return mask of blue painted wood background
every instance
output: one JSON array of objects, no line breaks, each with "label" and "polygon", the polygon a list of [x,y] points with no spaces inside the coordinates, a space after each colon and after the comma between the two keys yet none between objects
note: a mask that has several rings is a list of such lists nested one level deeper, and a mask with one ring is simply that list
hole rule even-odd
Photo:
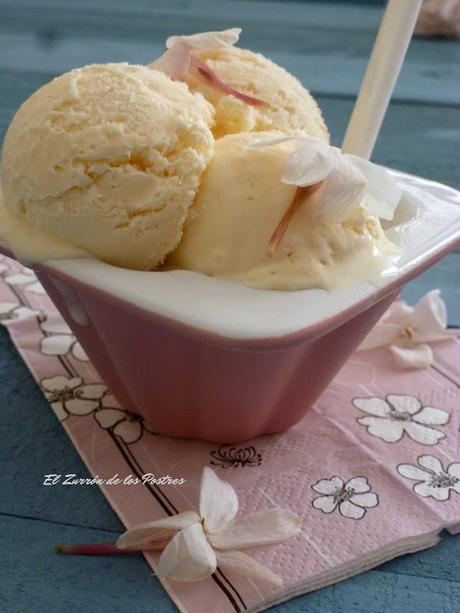
[{"label": "blue painted wood background", "polygon": [[[382,2],[323,3],[243,0],[111,0],[0,0],[0,139],[16,108],[32,91],[63,70],[87,63],[111,61],[147,62],[159,53],[164,37],[172,33],[209,30],[241,25],[244,29],[242,44],[269,55],[295,73],[317,96],[336,144],[340,144],[382,12]],[[123,528],[97,487],[48,488],[41,485],[45,472],[89,474],[9,340],[6,330],[0,329],[0,613],[82,612],[172,612],[175,608],[141,557],[65,558],[52,553],[55,542],[113,541]],[[375,161],[460,187],[458,155],[460,140],[460,43],[440,40],[415,40],[412,44],[374,154]],[[274,609],[281,613],[352,611],[363,613],[408,612],[452,613],[460,611],[460,539],[446,536],[440,545],[428,551],[401,558],[345,582],[293,600]],[[432,287],[441,287],[448,305],[451,324],[459,324],[460,253],[453,253],[406,288],[405,297],[411,303]]]}]

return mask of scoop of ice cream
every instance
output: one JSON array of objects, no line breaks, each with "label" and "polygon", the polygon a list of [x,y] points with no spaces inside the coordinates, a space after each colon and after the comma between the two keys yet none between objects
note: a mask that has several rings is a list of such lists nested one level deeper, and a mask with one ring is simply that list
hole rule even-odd
[{"label": "scoop of ice cream", "polygon": [[214,139],[209,128],[213,120],[213,109],[200,94],[192,94],[184,83],[173,81],[163,73],[145,67],[122,63],[88,66],[65,73],[36,91],[18,110],[6,134],[1,165],[1,183],[6,205],[11,213],[46,231],[88,251],[111,264],[140,269],[149,269],[158,265],[180,241],[183,225],[198,188],[201,176],[212,154]]},{"label": "scoop of ice cream", "polygon": [[239,91],[266,102],[266,105],[250,105],[232,95],[223,95],[221,91],[213,87],[204,78],[197,78],[192,71],[186,76],[186,81],[192,91],[201,92],[215,108],[216,116],[213,131],[216,137],[240,132],[278,131],[288,134],[294,133],[312,136],[327,142],[329,138],[328,131],[317,104],[311,95],[294,76],[259,53],[231,46],[194,51],[226,84]]},{"label": "scoop of ice cream", "polygon": [[294,141],[285,141],[273,146],[260,148],[248,147],[256,138],[252,134],[227,135],[216,142],[214,156],[205,173],[180,245],[167,260],[168,267],[186,269],[238,281],[253,287],[265,289],[294,290],[313,287],[326,288],[336,287],[351,278],[361,280],[372,279],[388,261],[388,256],[396,252],[394,245],[387,239],[377,217],[370,216],[359,203],[347,219],[339,223],[331,223],[316,215],[307,200],[297,211],[274,255],[269,255],[267,248],[272,235],[280,220],[294,198],[297,186],[284,183],[281,179],[287,159],[296,147]]}]

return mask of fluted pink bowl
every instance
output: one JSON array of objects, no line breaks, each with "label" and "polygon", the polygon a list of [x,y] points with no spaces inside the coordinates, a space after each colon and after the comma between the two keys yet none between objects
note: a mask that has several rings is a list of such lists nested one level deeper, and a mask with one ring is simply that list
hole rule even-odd
[{"label": "fluted pink bowl", "polygon": [[344,290],[308,290],[292,292],[264,291],[186,271],[142,272],[117,268],[93,259],[54,260],[34,266],[38,277],[104,380],[125,409],[141,415],[152,430],[165,435],[204,439],[221,443],[235,443],[263,434],[283,431],[301,419],[405,284],[433,264],[460,243],[460,193],[443,185],[405,174],[394,172],[405,194],[398,213],[398,225],[388,231],[401,239],[403,247],[396,271],[375,285],[363,283]]}]

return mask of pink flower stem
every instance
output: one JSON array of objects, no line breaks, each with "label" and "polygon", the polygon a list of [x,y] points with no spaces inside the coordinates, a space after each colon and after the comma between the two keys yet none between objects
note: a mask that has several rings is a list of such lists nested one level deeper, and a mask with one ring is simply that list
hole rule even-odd
[{"label": "pink flower stem", "polygon": [[321,187],[323,182],[321,181],[312,185],[304,187],[298,187],[290,204],[272,235],[269,242],[267,251],[270,256],[273,256],[278,246],[285,234],[294,215],[303,202],[317,192],[317,190]]},{"label": "pink flower stem", "polygon": [[104,543],[100,544],[79,544],[73,545],[59,544],[55,546],[55,552],[68,554],[91,555],[123,554],[128,553],[134,553],[141,552],[141,549],[125,549],[119,548],[115,543]]},{"label": "pink flower stem", "polygon": [[216,89],[227,95],[231,95],[251,106],[269,106],[269,104],[263,100],[245,94],[227,84],[220,78],[218,74],[207,65],[206,62],[197,57],[193,54],[191,54],[191,68],[193,68],[196,75],[203,80]]}]

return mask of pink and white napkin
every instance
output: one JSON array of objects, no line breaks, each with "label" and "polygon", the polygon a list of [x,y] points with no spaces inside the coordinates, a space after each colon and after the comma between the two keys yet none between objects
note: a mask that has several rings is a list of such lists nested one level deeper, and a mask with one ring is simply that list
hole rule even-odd
[{"label": "pink and white napkin", "polygon": [[[428,369],[410,372],[398,370],[390,352],[383,347],[354,355],[305,418],[286,433],[261,437],[240,445],[215,445],[198,441],[186,441],[161,436],[150,431],[139,417],[123,410],[102,381],[31,271],[6,258],[0,258],[0,318],[70,438],[122,522],[126,527],[197,508],[202,467],[210,466],[237,491],[242,515],[273,507],[290,508],[303,522],[300,535],[281,544],[254,548],[246,552],[285,580],[283,586],[274,590],[245,577],[218,569],[211,578],[190,584],[163,579],[163,585],[179,609],[191,613],[222,613],[238,611],[259,611],[297,595],[328,585],[373,567],[396,556],[434,546],[442,529],[460,532],[460,454],[459,437],[460,343],[451,339],[433,345],[434,361]],[[153,569],[157,569],[158,555],[151,552],[145,556]]]}]

